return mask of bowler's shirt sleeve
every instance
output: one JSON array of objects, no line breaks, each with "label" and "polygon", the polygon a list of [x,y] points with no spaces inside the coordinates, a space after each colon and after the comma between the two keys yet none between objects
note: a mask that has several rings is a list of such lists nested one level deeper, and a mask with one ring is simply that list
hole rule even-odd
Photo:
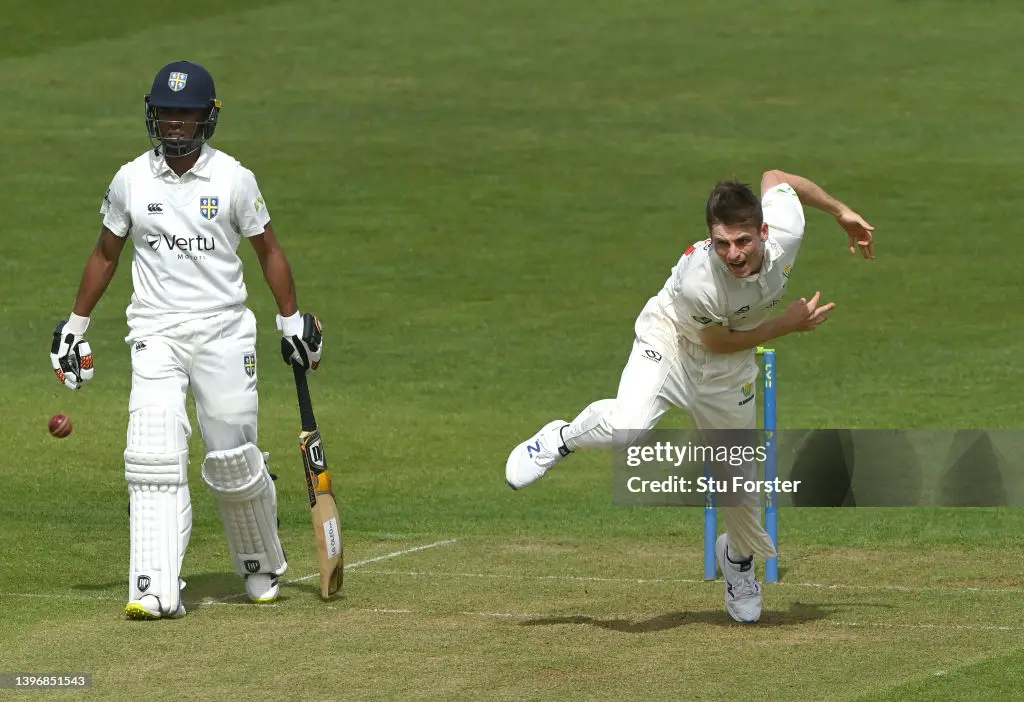
[{"label": "bowler's shirt sleeve", "polygon": [[130,232],[131,224],[127,168],[122,167],[113,178],[105,194],[99,211],[103,216],[103,226],[118,237],[123,238]]},{"label": "bowler's shirt sleeve", "polygon": [[250,237],[263,234],[266,226],[270,221],[270,215],[265,201],[260,191],[257,181],[253,172],[240,165],[232,201],[232,220],[237,231],[244,237]]},{"label": "bowler's shirt sleeve", "polygon": [[799,240],[803,237],[805,226],[805,218],[803,206],[794,189],[788,184],[780,183],[767,191],[762,198],[763,219],[773,231],[775,235]]}]

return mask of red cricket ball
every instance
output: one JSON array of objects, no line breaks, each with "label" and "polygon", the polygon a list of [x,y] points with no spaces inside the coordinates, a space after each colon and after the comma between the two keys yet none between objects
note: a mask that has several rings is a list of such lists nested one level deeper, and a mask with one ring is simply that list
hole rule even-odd
[{"label": "red cricket ball", "polygon": [[72,421],[67,415],[59,414],[52,417],[49,423],[49,431],[52,436],[56,438],[64,438],[71,434],[72,428]]}]

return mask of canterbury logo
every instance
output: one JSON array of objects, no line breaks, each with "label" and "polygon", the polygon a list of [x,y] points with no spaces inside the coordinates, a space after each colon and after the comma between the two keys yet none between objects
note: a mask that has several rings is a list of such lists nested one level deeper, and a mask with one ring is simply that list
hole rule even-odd
[{"label": "canterbury logo", "polygon": [[162,207],[162,203],[150,203],[147,208],[149,213],[163,213]]}]

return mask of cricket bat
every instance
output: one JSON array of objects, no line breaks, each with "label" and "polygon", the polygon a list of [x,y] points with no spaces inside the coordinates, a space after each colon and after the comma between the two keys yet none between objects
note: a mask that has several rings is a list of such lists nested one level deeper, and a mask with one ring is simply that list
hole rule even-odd
[{"label": "cricket bat", "polygon": [[298,399],[302,430],[299,435],[299,443],[304,467],[319,567],[321,597],[326,599],[338,592],[343,584],[344,565],[342,528],[338,509],[332,487],[331,477],[313,410],[305,372],[301,367],[293,364],[293,369]]}]

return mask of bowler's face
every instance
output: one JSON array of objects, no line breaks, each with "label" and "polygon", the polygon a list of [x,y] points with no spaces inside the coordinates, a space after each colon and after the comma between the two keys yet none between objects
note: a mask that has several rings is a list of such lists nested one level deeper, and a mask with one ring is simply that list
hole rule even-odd
[{"label": "bowler's face", "polygon": [[745,227],[714,224],[711,231],[711,238],[715,252],[726,265],[730,273],[737,278],[745,278],[759,271],[764,257],[764,242],[767,241],[768,231],[767,224],[762,225],[761,231]]}]

